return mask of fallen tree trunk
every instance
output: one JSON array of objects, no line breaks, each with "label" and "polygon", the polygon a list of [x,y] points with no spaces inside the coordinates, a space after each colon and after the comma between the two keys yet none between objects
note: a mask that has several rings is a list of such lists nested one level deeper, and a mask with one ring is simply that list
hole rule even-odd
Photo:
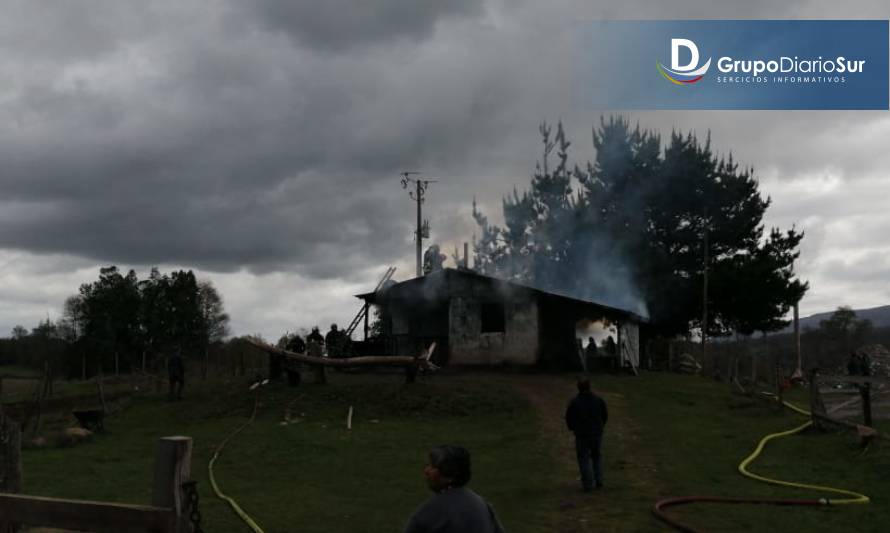
[{"label": "fallen tree trunk", "polygon": [[253,339],[246,339],[250,344],[272,355],[282,356],[295,361],[311,365],[347,368],[369,366],[415,367],[426,370],[434,370],[438,368],[430,359],[436,345],[435,341],[431,346],[416,357],[406,356],[386,356],[388,355],[355,357],[349,358],[335,358],[312,356],[306,354],[287,351]]}]

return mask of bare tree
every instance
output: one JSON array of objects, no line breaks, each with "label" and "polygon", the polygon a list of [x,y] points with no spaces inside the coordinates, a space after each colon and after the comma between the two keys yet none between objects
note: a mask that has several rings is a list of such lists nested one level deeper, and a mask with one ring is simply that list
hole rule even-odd
[{"label": "bare tree", "polygon": [[198,285],[198,296],[205,343],[204,348],[204,363],[202,371],[203,376],[206,377],[209,363],[209,345],[220,341],[229,335],[229,315],[225,313],[222,298],[210,281],[201,281]]}]

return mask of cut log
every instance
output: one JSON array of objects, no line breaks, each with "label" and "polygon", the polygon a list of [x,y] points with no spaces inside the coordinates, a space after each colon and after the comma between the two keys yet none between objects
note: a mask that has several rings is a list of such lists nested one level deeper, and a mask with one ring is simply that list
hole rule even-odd
[{"label": "cut log", "polygon": [[416,357],[406,356],[391,356],[385,355],[344,358],[335,358],[312,356],[305,354],[287,351],[253,339],[248,339],[249,343],[262,350],[272,355],[282,356],[295,361],[311,365],[345,368],[368,366],[382,366],[405,367],[416,366],[425,370],[435,370],[439,368],[430,360],[436,345],[435,341],[431,346]]}]

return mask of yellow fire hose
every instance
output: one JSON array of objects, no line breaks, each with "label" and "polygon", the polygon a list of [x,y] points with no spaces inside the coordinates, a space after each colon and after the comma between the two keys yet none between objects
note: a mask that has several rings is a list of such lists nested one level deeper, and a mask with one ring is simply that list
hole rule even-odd
[{"label": "yellow fire hose", "polygon": [[[778,485],[832,493],[847,496],[844,498],[794,499],[743,498],[731,497],[696,496],[668,498],[660,501],[655,504],[653,511],[656,517],[672,526],[678,530],[690,533],[700,533],[696,529],[667,515],[664,511],[666,507],[698,502],[752,504],[759,504],[809,506],[839,505],[854,504],[867,504],[871,502],[868,496],[850,490],[819,485],[792,482],[770,478],[753,473],[748,470],[748,466],[761,454],[767,442],[771,440],[797,434],[813,424],[809,421],[792,429],[767,435],[760,440],[755,450],[738,465],[738,471],[745,476],[763,482]],[[809,417],[811,413],[783,400],[784,405],[796,412]]]},{"label": "yellow fire hose", "polygon": [[[843,495],[849,497],[823,499],[825,504],[830,505],[861,504],[868,504],[870,501],[869,497],[857,492],[839,488],[820,485],[791,482],[767,477],[752,473],[747,468],[760,454],[764,448],[766,443],[771,440],[795,434],[800,432],[812,425],[812,420],[790,430],[769,434],[762,438],[753,452],[738,465],[738,471],[744,476],[767,483],[784,486],[800,488]],[[786,401],[782,401],[784,405],[794,411],[806,416],[811,416],[810,412],[800,408]]]},{"label": "yellow fire hose", "polygon": [[235,500],[222,492],[219,487],[215,479],[213,468],[215,462],[221,451],[230,440],[250,424],[254,421],[257,411],[259,403],[259,390],[257,390],[252,414],[248,420],[225,438],[217,447],[208,465],[208,472],[211,485],[214,491],[219,498],[227,502],[235,512],[251,529],[255,533],[264,533],[260,526],[239,506]]}]

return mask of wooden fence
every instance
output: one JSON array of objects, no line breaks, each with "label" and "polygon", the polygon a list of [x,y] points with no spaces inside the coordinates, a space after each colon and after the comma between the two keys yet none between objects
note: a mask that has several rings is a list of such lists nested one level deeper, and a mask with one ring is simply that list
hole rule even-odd
[{"label": "wooden fence", "polygon": [[872,429],[874,420],[890,418],[890,403],[887,396],[890,391],[890,379],[879,376],[863,376],[821,375],[815,372],[810,373],[810,406],[815,425],[842,425],[850,427],[864,426]]},{"label": "wooden fence", "polygon": [[187,483],[190,479],[192,438],[183,436],[162,437],[157,446],[151,506],[43,497],[19,494],[21,488],[20,433],[17,423],[0,413],[0,532],[18,531],[16,524],[23,524],[102,533],[183,533],[192,531],[189,515],[191,511]]}]

